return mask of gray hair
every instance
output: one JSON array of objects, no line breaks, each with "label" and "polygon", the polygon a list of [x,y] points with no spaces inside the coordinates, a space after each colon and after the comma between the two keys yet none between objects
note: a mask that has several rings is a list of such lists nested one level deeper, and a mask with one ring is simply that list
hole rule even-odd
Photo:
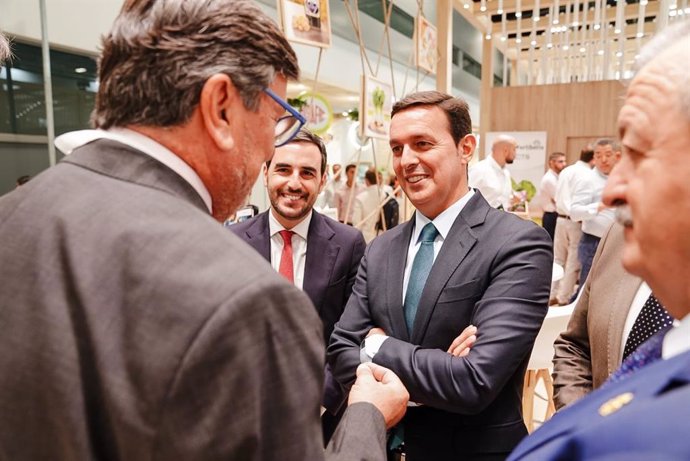
[{"label": "gray hair", "polygon": [[203,85],[213,74],[227,74],[237,89],[246,108],[254,111],[258,109],[260,92],[271,84],[277,73],[294,80],[298,78],[299,70],[295,53],[276,24],[250,0],[126,0],[109,34],[103,37],[102,53],[99,63],[99,87],[92,119],[94,126],[104,128],[134,124],[161,127],[181,125],[187,121],[198,104]]},{"label": "gray hair", "polygon": [[0,65],[1,65],[12,56],[9,42],[5,36],[0,32]]},{"label": "gray hair", "polygon": [[[654,36],[640,51],[639,55],[636,61],[636,71],[640,70],[651,62],[662,53],[680,41],[690,39],[690,19],[685,19],[673,24]],[[678,84],[678,98],[681,106],[681,110],[690,120],[690,72],[688,69],[688,63],[686,60],[684,65],[682,62],[675,63],[673,75],[671,75]]]},{"label": "gray hair", "polygon": [[620,145],[618,142],[612,139],[606,138],[603,138],[599,139],[595,142],[594,147],[599,146],[611,146],[611,147],[614,152],[618,152],[621,150]]}]

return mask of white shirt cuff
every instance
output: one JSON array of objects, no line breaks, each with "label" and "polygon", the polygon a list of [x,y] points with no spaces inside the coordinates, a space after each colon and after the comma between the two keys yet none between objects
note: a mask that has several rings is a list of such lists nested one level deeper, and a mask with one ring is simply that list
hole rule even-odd
[{"label": "white shirt cuff", "polygon": [[360,362],[363,363],[371,362],[376,354],[379,350],[381,346],[389,336],[377,334],[365,338],[365,339],[360,350]]}]

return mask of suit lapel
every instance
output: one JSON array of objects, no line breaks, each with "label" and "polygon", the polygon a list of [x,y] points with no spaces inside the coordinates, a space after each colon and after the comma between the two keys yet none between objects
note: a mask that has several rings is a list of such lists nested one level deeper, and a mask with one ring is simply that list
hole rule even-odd
[{"label": "suit lapel", "polygon": [[246,229],[245,233],[246,239],[244,240],[268,261],[271,262],[270,239],[270,234],[268,216],[270,210],[259,214],[250,227]]},{"label": "suit lapel", "polygon": [[463,261],[477,241],[477,237],[471,228],[483,224],[486,217],[488,205],[479,194],[475,194],[465,206],[454,222],[433,265],[420,299],[411,339],[412,344],[420,344],[424,336],[439,297],[450,278]]},{"label": "suit lapel", "polygon": [[331,240],[335,234],[333,230],[327,223],[323,216],[314,211],[310,222],[308,234],[303,289],[311,299],[320,315],[326,290],[332,277],[332,273],[341,247]]},{"label": "suit lapel", "polygon": [[408,249],[415,221],[414,218],[399,226],[401,230],[391,241],[388,251],[388,263],[386,266],[386,305],[388,309],[388,314],[392,328],[391,335],[405,341],[409,341],[409,333],[405,321],[403,309],[403,288],[404,274]]},{"label": "suit lapel", "polygon": [[601,299],[603,305],[617,307],[610,310],[607,332],[608,356],[607,370],[609,375],[619,367],[622,361],[622,354],[621,339],[631,304],[641,284],[641,280],[626,273],[622,266],[620,259],[624,243],[623,230],[616,224],[609,232],[606,240],[615,246],[610,253],[617,259],[613,263],[616,270],[612,271],[616,279],[611,282],[617,288],[612,291],[612,296],[608,299]]}]

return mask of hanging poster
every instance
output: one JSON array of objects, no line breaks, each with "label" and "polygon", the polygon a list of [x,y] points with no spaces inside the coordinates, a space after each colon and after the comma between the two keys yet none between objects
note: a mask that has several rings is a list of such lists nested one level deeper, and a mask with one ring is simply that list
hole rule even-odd
[{"label": "hanging poster", "polygon": [[393,90],[391,85],[371,77],[362,75],[362,86],[360,118],[361,135],[364,137],[373,137],[387,140],[389,136],[390,122],[390,114],[393,103]]},{"label": "hanging poster", "polygon": [[333,118],[333,111],[331,106],[327,99],[318,93],[304,92],[297,97],[305,102],[300,111],[307,121],[306,128],[316,134],[321,135],[325,134],[332,124]]},{"label": "hanging poster", "polygon": [[329,9],[329,4],[328,0],[278,0],[278,10],[281,21],[282,29],[287,39],[291,41],[308,45],[326,48],[330,47],[331,43],[331,31]]},{"label": "hanging poster", "polygon": [[436,74],[438,55],[438,47],[437,30],[435,26],[422,16],[416,17],[415,42],[415,60],[417,67],[432,74]]}]

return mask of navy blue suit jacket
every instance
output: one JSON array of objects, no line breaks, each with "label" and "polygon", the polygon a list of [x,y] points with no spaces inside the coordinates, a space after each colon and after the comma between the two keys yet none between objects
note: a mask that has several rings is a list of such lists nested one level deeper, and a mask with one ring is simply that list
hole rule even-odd
[{"label": "navy blue suit jacket", "polygon": [[[366,244],[360,231],[350,226],[345,225],[313,211],[307,238],[307,248],[303,289],[314,305],[323,323],[324,340],[327,345],[335,323],[338,321],[350,296],[356,275]],[[268,210],[249,220],[230,226],[229,229],[259,252],[270,263],[270,242]]]},{"label": "navy blue suit jacket", "polygon": [[[491,208],[477,191],[454,222],[433,265],[419,303],[412,334],[408,333],[403,312],[403,281],[407,252],[414,224],[414,219],[392,229],[373,240],[366,249],[350,300],[332,335],[326,356],[335,376],[346,388],[354,381],[362,341],[371,328],[380,326],[389,336],[372,361],[395,371],[407,388],[412,400],[425,406],[409,409],[404,419],[406,446],[411,436],[423,433],[422,445],[437,432],[451,430],[448,443],[461,447],[466,459],[473,459],[472,454],[509,453],[527,433],[521,414],[521,398],[525,369],[536,337],[547,311],[553,259],[550,238],[542,227],[511,214]],[[478,326],[478,338],[469,355],[463,358],[453,357],[446,352],[454,338],[470,324]]]},{"label": "navy blue suit jacket", "polygon": [[667,360],[658,361],[641,369],[629,377],[617,383],[606,385],[559,412],[543,426],[523,441],[510,456],[509,461],[574,461],[581,460],[594,461],[613,460],[686,461],[690,459],[690,350]]}]

